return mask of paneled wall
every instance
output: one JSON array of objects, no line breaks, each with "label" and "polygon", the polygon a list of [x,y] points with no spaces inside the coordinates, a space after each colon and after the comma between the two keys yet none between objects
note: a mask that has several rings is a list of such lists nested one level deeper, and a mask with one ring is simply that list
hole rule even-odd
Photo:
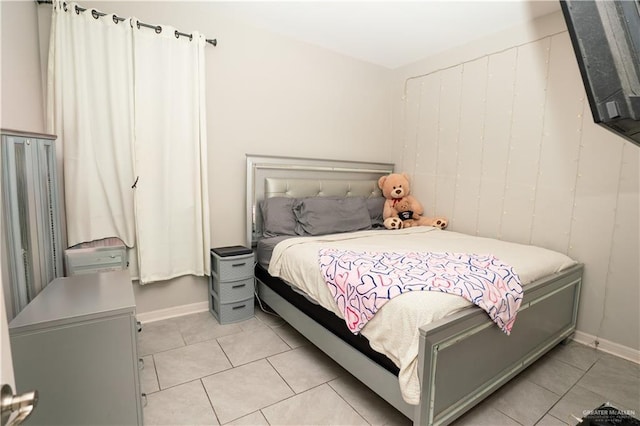
[{"label": "paneled wall", "polygon": [[568,34],[564,29],[511,46],[405,79],[400,118],[398,169],[413,175],[413,193],[423,202],[427,214],[449,217],[451,230],[545,247],[565,253],[586,265],[578,327],[581,332],[637,351],[640,346],[638,247],[639,148],[593,123],[590,111]]}]

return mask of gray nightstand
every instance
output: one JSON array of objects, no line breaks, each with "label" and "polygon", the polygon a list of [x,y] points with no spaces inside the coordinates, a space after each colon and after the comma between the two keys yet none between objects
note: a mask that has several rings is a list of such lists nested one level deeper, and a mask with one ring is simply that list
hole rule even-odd
[{"label": "gray nightstand", "polygon": [[249,319],[254,316],[254,256],[252,250],[242,246],[233,246],[211,249],[211,275],[209,289],[209,309],[221,325]]}]

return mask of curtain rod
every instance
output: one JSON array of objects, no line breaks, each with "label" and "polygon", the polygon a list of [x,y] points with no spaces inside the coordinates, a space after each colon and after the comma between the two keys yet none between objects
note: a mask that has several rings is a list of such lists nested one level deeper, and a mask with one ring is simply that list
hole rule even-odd
[{"label": "curtain rod", "polygon": [[[162,31],[162,26],[158,25],[154,25],[148,24],[138,21],[137,24],[137,28],[144,27],[154,29],[157,34],[160,34]],[[106,13],[100,12],[92,8],[91,12],[92,16],[96,19],[107,15]],[[176,30],[174,34],[178,39],[180,36],[187,37],[191,40],[192,34],[183,33]],[[126,18],[119,17],[113,14],[113,18],[114,22],[118,23],[126,20]],[[53,4],[53,0],[35,0],[39,4]],[[206,39],[205,41],[213,46],[217,46],[217,39]],[[75,7],[77,13],[83,12],[88,10],[77,5]],[[67,2],[64,3],[65,11],[66,11]]]}]

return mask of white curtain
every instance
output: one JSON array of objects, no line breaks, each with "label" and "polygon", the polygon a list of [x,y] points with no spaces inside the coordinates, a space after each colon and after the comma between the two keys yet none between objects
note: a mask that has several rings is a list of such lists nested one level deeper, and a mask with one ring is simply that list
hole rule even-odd
[{"label": "white curtain", "polygon": [[54,2],[48,68],[47,103],[47,132],[57,135],[57,150],[62,149],[64,192],[68,245],[110,237],[118,237],[129,247],[133,246],[135,237],[133,195],[132,185],[134,181],[132,154],[134,127],[132,32],[128,22],[115,22],[110,15],[95,19],[89,11],[76,13],[76,3]]},{"label": "white curtain", "polygon": [[77,4],[54,1],[48,80],[48,131],[57,134],[63,149],[64,186],[69,245],[109,237],[118,237],[137,252],[139,279],[143,284],[188,274],[209,275],[209,228],[204,83],[204,37],[197,33],[176,38],[175,29],[164,25],[159,35],[152,29],[138,26],[135,17],[120,22],[112,15],[100,16],[89,11],[75,13]]},{"label": "white curtain", "polygon": [[187,274],[198,275],[208,274],[209,262],[209,234],[207,156],[204,89],[204,59],[205,37],[195,31],[191,38],[183,37],[176,39],[174,27],[163,26],[160,35],[152,30],[134,30],[135,107],[135,164],[139,180],[136,190],[135,204],[137,223],[138,259],[142,282],[150,282]]}]

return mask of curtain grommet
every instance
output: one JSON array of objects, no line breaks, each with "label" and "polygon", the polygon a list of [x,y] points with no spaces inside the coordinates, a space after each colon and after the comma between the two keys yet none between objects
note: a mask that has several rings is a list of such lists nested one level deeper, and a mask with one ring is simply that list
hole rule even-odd
[{"label": "curtain grommet", "polygon": [[160,34],[162,31],[162,27],[159,25],[158,24],[155,28],[155,32],[158,34]]}]

